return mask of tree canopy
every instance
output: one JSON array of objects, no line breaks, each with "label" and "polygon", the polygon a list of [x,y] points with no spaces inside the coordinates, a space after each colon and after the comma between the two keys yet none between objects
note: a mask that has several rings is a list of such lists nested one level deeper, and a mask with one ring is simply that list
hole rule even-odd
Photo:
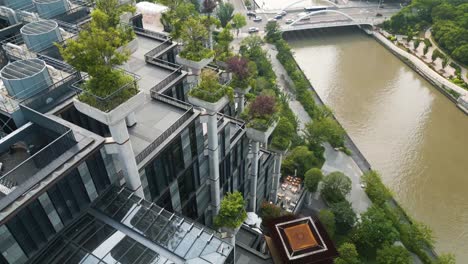
[{"label": "tree canopy", "polygon": [[222,28],[223,27],[226,27],[231,20],[232,20],[234,11],[234,7],[231,3],[225,2],[221,2],[219,6],[216,14],[221,23]]},{"label": "tree canopy", "polygon": [[338,172],[333,172],[326,176],[323,181],[323,186],[321,192],[322,197],[329,203],[336,203],[345,200],[346,195],[351,192],[351,179],[347,176],[342,173],[337,171]]},{"label": "tree canopy", "polygon": [[323,174],[321,170],[317,168],[311,168],[305,173],[304,180],[304,184],[306,188],[309,192],[316,192],[319,183],[323,178]]},{"label": "tree canopy", "polygon": [[332,238],[335,236],[335,232],[336,228],[335,223],[335,216],[333,212],[331,210],[327,209],[323,209],[319,212],[318,217],[320,221],[324,226],[329,236]]},{"label": "tree canopy", "polygon": [[365,255],[369,255],[375,254],[375,251],[383,245],[386,244],[393,244],[399,236],[398,231],[394,227],[392,221],[388,218],[383,210],[377,206],[373,204],[366,212],[361,215],[361,221],[357,225],[354,235],[353,239],[356,244],[360,252]]},{"label": "tree canopy", "polygon": [[245,203],[243,197],[241,193],[237,191],[226,194],[221,202],[220,210],[217,216],[215,217],[214,222],[215,226],[220,227],[225,227],[234,229],[240,226],[247,217],[247,214],[245,208]]},{"label": "tree canopy", "polygon": [[338,249],[339,257],[333,262],[336,264],[360,264],[361,262],[359,258],[359,255],[354,244],[350,243],[343,243]]},{"label": "tree canopy", "polygon": [[297,177],[304,177],[305,172],[319,163],[313,152],[309,150],[306,146],[298,146],[292,150],[290,154],[284,159],[282,167],[283,173],[285,175],[294,175],[295,170],[297,170]]},{"label": "tree canopy", "polygon": [[344,144],[344,136],[345,132],[343,128],[331,117],[327,116],[327,117],[317,119],[310,123],[306,124],[305,132],[305,136],[309,143],[315,146],[318,146],[325,142],[329,142],[333,147],[342,147]]},{"label": "tree canopy", "polygon": [[468,2],[461,0],[413,0],[411,4],[404,8],[398,13],[391,18],[391,20],[384,23],[384,27],[394,33],[403,34],[407,34],[411,32],[418,32],[424,30],[430,26],[432,26],[433,37],[440,47],[447,51],[450,56],[464,64],[468,64]]},{"label": "tree canopy", "polygon": [[355,224],[357,219],[356,213],[354,212],[352,208],[351,203],[346,200],[343,200],[343,201],[331,204],[330,206],[330,210],[334,213],[337,233],[341,234],[343,235],[348,233],[352,228]]},{"label": "tree canopy", "polygon": [[412,263],[410,254],[408,250],[407,250],[402,246],[384,246],[383,248],[378,250],[377,253],[376,262],[379,264],[408,264]]}]

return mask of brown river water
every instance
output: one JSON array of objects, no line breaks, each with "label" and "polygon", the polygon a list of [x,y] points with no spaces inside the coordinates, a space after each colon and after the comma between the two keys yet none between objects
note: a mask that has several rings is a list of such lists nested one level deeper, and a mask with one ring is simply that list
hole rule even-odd
[{"label": "brown river water", "polygon": [[452,252],[457,256],[457,263],[468,263],[468,117],[434,87],[402,62],[371,37],[356,29],[332,29],[310,32],[302,32],[291,35],[288,40],[294,51],[298,62],[324,102],[333,109],[337,118],[375,169],[381,173],[384,182],[393,192],[396,199],[409,214],[417,220],[425,223],[433,229],[436,240],[436,249],[437,253]]}]

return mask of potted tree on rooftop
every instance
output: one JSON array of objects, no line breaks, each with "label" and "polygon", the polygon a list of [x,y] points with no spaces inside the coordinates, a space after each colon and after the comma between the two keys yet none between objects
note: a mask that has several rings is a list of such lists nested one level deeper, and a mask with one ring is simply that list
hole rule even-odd
[{"label": "potted tree on rooftop", "polygon": [[197,86],[190,90],[188,98],[189,102],[193,104],[206,109],[213,112],[219,112],[233,97],[233,91],[231,87],[220,84],[217,74],[211,70],[204,70],[201,74],[201,81]]},{"label": "potted tree on rooftop", "polygon": [[202,69],[206,66],[213,61],[214,55],[214,51],[206,47],[209,37],[209,32],[205,25],[200,17],[190,17],[185,22],[181,30],[180,37],[183,43],[183,48],[181,52],[176,56],[177,63],[181,64],[191,69],[192,73],[195,75],[199,75]]},{"label": "potted tree on rooftop", "polygon": [[239,113],[243,113],[245,102],[245,94],[249,92],[252,75],[255,67],[255,63],[251,62],[247,59],[243,57],[238,56],[234,56],[227,60],[227,65],[228,71],[232,73],[232,79],[231,84],[235,89],[235,91],[238,96],[239,100],[238,104]]},{"label": "potted tree on rooftop", "polygon": [[235,248],[235,236],[236,234],[247,217],[247,213],[245,209],[245,203],[243,197],[241,193],[237,191],[231,193],[227,193],[221,202],[221,207],[218,215],[215,217],[214,222],[215,227],[220,228],[222,232],[226,232],[231,239],[231,242]]},{"label": "potted tree on rooftop", "polygon": [[267,144],[269,137],[275,128],[277,124],[279,118],[277,114],[278,107],[274,96],[266,95],[258,95],[252,102],[243,113],[241,116],[243,119],[247,121],[247,134],[249,138],[257,142]]}]

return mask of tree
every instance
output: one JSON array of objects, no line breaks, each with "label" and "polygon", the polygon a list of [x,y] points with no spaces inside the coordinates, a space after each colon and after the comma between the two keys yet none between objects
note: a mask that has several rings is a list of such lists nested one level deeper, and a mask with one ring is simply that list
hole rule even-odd
[{"label": "tree", "polygon": [[243,89],[248,88],[251,75],[251,73],[249,67],[249,60],[243,57],[238,56],[234,56],[234,57],[229,58],[226,63],[227,63],[227,68],[229,72],[233,73],[232,84],[234,87]]},{"label": "tree", "polygon": [[423,55],[426,55],[428,53],[429,47],[430,46],[425,45],[423,51]]},{"label": "tree", "polygon": [[217,34],[216,39],[216,44],[214,48],[215,52],[215,57],[217,61],[225,61],[233,55],[230,45],[233,39],[234,39],[233,36],[230,31],[230,27],[228,24],[228,26],[224,28]]},{"label": "tree", "polygon": [[442,254],[438,256],[437,260],[434,261],[434,264],[454,264],[456,263],[454,255],[450,254]]},{"label": "tree", "polygon": [[323,186],[321,192],[321,194],[326,201],[330,203],[336,203],[345,200],[346,195],[350,193],[351,189],[351,179],[342,173],[337,171],[338,172],[333,172],[326,176],[323,181]]},{"label": "tree", "polygon": [[233,28],[237,29],[236,30],[236,34],[238,37],[241,28],[247,25],[246,19],[244,15],[237,13],[232,17],[232,23],[231,21]]},{"label": "tree", "polygon": [[214,11],[217,5],[216,1],[214,0],[204,0],[203,3],[203,12],[208,14],[209,16]]},{"label": "tree", "polygon": [[108,27],[117,27],[120,23],[120,17],[123,13],[128,12],[134,13],[137,9],[135,7],[129,4],[120,4],[119,0],[96,0],[96,9],[98,9],[105,13],[109,18],[108,19]]},{"label": "tree", "polygon": [[184,46],[182,50],[179,55],[184,58],[194,61],[199,61],[203,59],[211,57],[214,55],[214,51],[205,47],[205,43],[206,43],[209,37],[209,32],[205,26],[201,21],[199,17],[190,17],[183,24],[182,28],[180,32],[180,38],[184,42]]},{"label": "tree", "polygon": [[335,216],[331,210],[325,209],[323,209],[319,211],[318,217],[320,221],[324,226],[329,236],[332,238],[335,236],[335,232],[336,228],[335,223]]},{"label": "tree", "polygon": [[282,167],[283,175],[293,175],[297,169],[297,174],[299,177],[303,177],[306,171],[318,164],[318,161],[313,152],[309,150],[306,146],[299,146],[294,148],[291,152],[285,159]]},{"label": "tree", "polygon": [[265,38],[267,42],[271,43],[275,43],[279,40],[281,39],[281,33],[278,22],[276,21],[269,21],[266,25],[265,29],[266,33],[266,37]]},{"label": "tree", "polygon": [[336,203],[331,204],[330,206],[330,210],[334,213],[335,217],[335,219],[336,229],[338,233],[343,235],[348,233],[352,228],[355,225],[357,217],[355,212],[353,210],[350,202],[343,200],[343,201]]},{"label": "tree", "polygon": [[241,193],[237,191],[234,192],[226,194],[221,202],[220,210],[218,214],[214,219],[214,223],[216,227],[224,227],[234,229],[238,228],[244,221],[248,217],[245,208],[245,203],[243,197]]},{"label": "tree", "polygon": [[274,114],[276,110],[276,101],[275,97],[271,96],[263,95],[259,95],[254,99],[250,105],[249,113],[252,118],[261,118],[268,117]]},{"label": "tree", "polygon": [[281,210],[281,208],[273,204],[264,201],[261,206],[260,211],[260,215],[262,219],[262,221],[266,222],[266,223],[273,219],[280,217],[282,215]]},{"label": "tree", "polygon": [[319,183],[323,178],[323,174],[321,170],[317,168],[311,168],[305,173],[304,180],[304,184],[306,189],[311,193],[316,192]]},{"label": "tree", "polygon": [[361,178],[363,181],[365,185],[365,189],[366,193],[372,201],[372,202],[378,204],[376,205],[381,205],[385,204],[385,202],[391,198],[391,194],[389,190],[387,188],[382,182],[380,176],[377,172],[372,170],[367,172],[363,174]]},{"label": "tree", "polygon": [[336,264],[360,264],[361,262],[359,258],[359,255],[354,244],[350,243],[343,243],[338,249],[339,257],[333,262]]},{"label": "tree", "polygon": [[379,264],[408,264],[412,263],[410,254],[408,250],[407,250],[402,246],[384,246],[383,248],[378,250],[377,253],[376,262]]},{"label": "tree", "polygon": [[231,3],[225,2],[221,2],[218,9],[217,14],[218,19],[220,20],[221,24],[222,27],[226,27],[233,17],[234,7]]},{"label": "tree", "polygon": [[106,97],[114,91],[122,87],[122,85],[129,81],[128,76],[123,76],[122,71],[115,68],[121,65],[129,59],[129,53],[117,51],[117,49],[126,45],[129,41],[128,32],[126,29],[119,27],[109,27],[111,18],[99,9],[95,9],[92,13],[92,19],[88,27],[78,33],[78,38],[67,39],[66,46],[57,45],[59,50],[65,61],[74,67],[79,71],[88,73],[89,79],[83,89],[90,91],[93,94],[102,97]]},{"label": "tree", "polygon": [[171,4],[171,7],[169,11],[162,13],[161,20],[165,27],[165,29],[169,30],[172,38],[179,39],[181,32],[184,27],[184,23],[190,18],[197,18],[198,14],[196,7],[192,3],[183,2],[179,3]]},{"label": "tree", "polygon": [[334,147],[342,147],[344,144],[344,139],[345,131],[334,119],[330,117],[320,119],[316,120],[307,124],[306,125],[304,133],[306,138],[310,144],[314,146],[318,146],[327,141]]},{"label": "tree", "polygon": [[353,236],[353,240],[362,254],[367,255],[373,255],[378,248],[385,244],[393,244],[398,237],[398,231],[394,227],[392,221],[388,218],[383,210],[374,204],[366,212],[361,215],[361,221],[357,225],[356,229]]}]

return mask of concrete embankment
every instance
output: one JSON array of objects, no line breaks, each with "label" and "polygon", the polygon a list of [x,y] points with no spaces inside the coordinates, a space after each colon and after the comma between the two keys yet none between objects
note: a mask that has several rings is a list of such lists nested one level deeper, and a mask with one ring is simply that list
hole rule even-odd
[{"label": "concrete embankment", "polygon": [[[430,68],[427,64],[422,61],[417,57],[405,51],[397,46],[389,40],[378,31],[374,31],[373,35],[376,40],[412,69],[429,82],[454,103],[458,106],[459,109],[468,114],[468,91],[458,86],[446,79],[441,76],[436,72]],[[457,99],[450,91],[452,91],[460,95]]]}]

